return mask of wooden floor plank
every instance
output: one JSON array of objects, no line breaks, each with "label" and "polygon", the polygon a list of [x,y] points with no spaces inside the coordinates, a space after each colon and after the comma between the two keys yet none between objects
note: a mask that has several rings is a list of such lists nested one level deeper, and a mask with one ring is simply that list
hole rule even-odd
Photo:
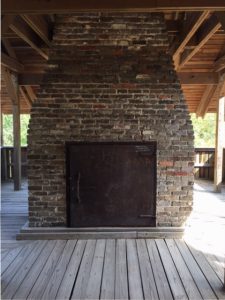
[{"label": "wooden floor plank", "polygon": [[127,245],[127,254],[128,274],[128,279],[129,295],[130,299],[143,299],[143,295],[141,279],[139,263],[137,252],[137,250],[136,241],[133,239],[129,239],[126,241]]},{"label": "wooden floor plank", "polygon": [[102,281],[101,294],[100,298],[103,299],[114,299],[115,281],[115,240],[113,239],[109,239],[105,241],[107,242],[106,243],[105,257],[104,264]]},{"label": "wooden floor plank", "polygon": [[213,299],[211,300],[217,299],[213,291],[205,277],[194,258],[193,257],[185,243],[185,242],[179,240],[175,240],[175,242],[183,258],[186,263],[191,274],[201,294],[204,299]]},{"label": "wooden floor plank", "polygon": [[204,255],[199,251],[195,249],[190,246],[188,246],[191,252],[199,266],[202,271],[207,279],[214,292],[219,299],[225,299],[224,287],[222,282],[217,275],[208,262]]},{"label": "wooden floor plank", "polygon": [[173,297],[167,279],[161,260],[158,251],[154,240],[153,240],[147,239],[149,240],[146,240],[147,247],[151,263],[156,284],[159,297],[159,299],[173,300]]},{"label": "wooden floor plank", "polygon": [[57,241],[55,246],[47,261],[38,278],[31,290],[30,295],[29,293],[28,299],[40,299],[48,283],[49,279],[51,276],[55,268],[66,243],[66,241],[60,240],[62,241]]},{"label": "wooden floor plank", "polygon": [[78,271],[81,262],[85,247],[86,243],[86,240],[78,240],[73,253],[72,254],[70,261],[59,288],[58,292],[55,298],[59,300],[63,299],[65,300],[70,298],[73,287]]},{"label": "wooden floor plank", "polygon": [[4,299],[11,299],[16,292],[23,280],[26,276],[33,264],[36,260],[41,252],[45,246],[46,245],[46,241],[39,241],[36,246],[27,257],[23,264],[22,265],[19,270],[19,272],[17,272],[4,291],[3,290],[2,297]]},{"label": "wooden floor plank", "polygon": [[77,241],[75,240],[68,240],[57,264],[55,269],[52,274],[51,278],[49,280],[41,299],[49,300],[50,299],[55,299],[57,292],[65,272],[67,268],[67,266],[69,262]]},{"label": "wooden floor plank", "polygon": [[1,262],[1,273],[3,273],[8,267],[12,262],[18,255],[21,252],[22,248],[23,247],[17,247],[17,248],[10,250],[12,251],[7,251],[6,256],[5,255]]},{"label": "wooden floor plank", "polygon": [[92,265],[90,273],[89,281],[87,287],[86,296],[85,294],[85,299],[99,299],[100,295],[102,277],[104,260],[105,248],[106,241],[104,239],[100,240],[97,240],[94,256]]},{"label": "wooden floor plank", "polygon": [[116,273],[115,292],[115,298],[118,299],[128,299],[128,287],[127,268],[127,264],[126,247],[126,243],[125,239],[118,239],[116,242]]},{"label": "wooden floor plank", "polygon": [[26,299],[28,296],[38,277],[46,263],[56,244],[56,241],[47,241],[47,243],[38,258],[35,262],[32,267],[29,271],[18,289],[13,297],[13,299]]},{"label": "wooden floor plank", "polygon": [[158,248],[162,262],[171,288],[173,295],[175,299],[188,299],[188,298],[183,285],[181,281],[178,273],[172,259],[164,240],[162,240],[156,239],[156,244]]},{"label": "wooden floor plank", "polygon": [[85,296],[89,279],[92,263],[96,245],[96,240],[88,240],[85,249],[83,257],[78,274],[74,288],[71,299],[85,299]]},{"label": "wooden floor plank", "polygon": [[213,255],[214,254],[204,253],[204,255],[211,266],[216,273],[217,275],[220,279],[222,282],[224,279],[224,266],[225,258],[224,261],[218,260],[217,256]]},{"label": "wooden floor plank", "polygon": [[19,270],[22,265],[26,259],[27,257],[36,246],[37,244],[37,242],[33,242],[35,243],[30,244],[26,247],[24,247],[17,257],[16,257],[6,270],[3,273],[1,277],[1,288],[2,292],[4,291],[14,276]]},{"label": "wooden floor plank", "polygon": [[153,273],[149,258],[149,257],[145,241],[144,239],[139,239],[137,240],[136,241],[137,245],[137,249],[140,267],[143,288],[144,298],[147,299],[155,300],[159,299],[158,296],[157,290]]},{"label": "wooden floor plank", "polygon": [[202,297],[187,267],[185,262],[182,257],[176,245],[175,241],[170,239],[166,239],[166,243],[170,253],[181,279],[186,292],[190,300],[191,299],[202,299]]}]

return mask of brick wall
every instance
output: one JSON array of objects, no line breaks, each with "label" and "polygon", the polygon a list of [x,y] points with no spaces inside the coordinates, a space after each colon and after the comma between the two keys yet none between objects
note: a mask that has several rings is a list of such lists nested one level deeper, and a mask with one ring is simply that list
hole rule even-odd
[{"label": "brick wall", "polygon": [[52,47],[50,51],[50,58],[47,71],[36,102],[32,107],[29,134],[29,153],[28,157],[29,181],[29,218],[30,226],[58,226],[66,224],[66,193],[65,170],[65,141],[128,141],[157,140],[157,207],[156,218],[158,226],[179,226],[183,224],[191,210],[192,204],[193,168],[194,162],[193,135],[192,126],[187,108],[173,64],[171,56],[167,53],[168,45],[168,39],[162,14],[138,13],[121,14],[117,13],[80,13],[71,15],[57,16]]}]

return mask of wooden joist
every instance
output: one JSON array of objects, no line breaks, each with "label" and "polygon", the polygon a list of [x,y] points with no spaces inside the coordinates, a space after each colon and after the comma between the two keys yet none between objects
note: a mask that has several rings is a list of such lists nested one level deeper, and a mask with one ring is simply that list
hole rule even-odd
[{"label": "wooden joist", "polygon": [[220,58],[216,60],[214,64],[214,68],[215,72],[218,72],[224,69],[225,67],[225,53],[224,55],[220,57]]},{"label": "wooden joist", "polygon": [[17,60],[16,59],[9,56],[2,52],[1,55],[1,65],[8,68],[9,69],[16,72],[22,72],[24,70],[24,66]]},{"label": "wooden joist", "polygon": [[45,43],[46,43],[49,47],[51,43],[50,40],[50,36],[48,23],[44,20],[43,16],[33,15],[29,15],[23,14],[25,15],[21,15],[21,16],[24,20]]},{"label": "wooden joist", "polygon": [[213,96],[216,90],[217,86],[215,85],[209,85],[205,90],[205,91],[201,99],[196,111],[197,116],[203,117],[207,111],[208,107]]},{"label": "wooden joist", "polygon": [[14,19],[12,24],[9,26],[12,31],[14,32],[22,39],[28,44],[44,58],[47,60],[48,59],[48,55],[43,51],[39,45],[38,40],[39,37],[35,34],[31,28],[18,17]]},{"label": "wooden joist", "polygon": [[[187,44],[198,29],[208,16],[210,12],[208,11],[204,11],[200,13],[196,13],[192,14],[188,20],[184,21],[183,27],[183,31],[178,35],[177,34],[178,43],[177,41],[177,46],[174,52],[173,57],[174,61],[178,60],[177,59],[177,58],[184,49]],[[173,43],[176,44],[176,42]]]},{"label": "wooden joist", "polygon": [[193,50],[185,50],[181,56],[181,60],[179,66],[178,65],[178,70],[179,70],[184,67],[184,65],[188,63],[191,59],[206,43],[218,30],[221,26],[221,24],[216,16],[213,15],[210,19],[205,22],[204,26],[201,27],[201,30],[198,31],[198,36],[197,40],[198,40],[196,45]]},{"label": "wooden joist", "polygon": [[29,108],[31,108],[32,104],[32,101],[25,91],[23,86],[19,86],[21,87],[19,89],[22,96],[25,100]]},{"label": "wooden joist", "polygon": [[21,1],[13,0],[2,0],[2,10],[3,14],[24,14],[22,13],[30,14],[41,14],[52,13],[50,14],[59,13],[71,13],[79,11],[132,11],[136,12],[143,11],[141,12],[150,11],[154,12],[163,11],[192,11],[197,10],[201,11],[206,10],[212,10],[216,11],[225,10],[225,4],[224,0],[204,0],[200,1],[192,0],[160,0],[154,1],[144,0],[140,1],[136,0],[123,0],[125,1],[117,0],[112,1],[92,0],[63,0],[65,1],[57,0],[52,1],[40,0],[39,1],[33,0],[19,0]]}]

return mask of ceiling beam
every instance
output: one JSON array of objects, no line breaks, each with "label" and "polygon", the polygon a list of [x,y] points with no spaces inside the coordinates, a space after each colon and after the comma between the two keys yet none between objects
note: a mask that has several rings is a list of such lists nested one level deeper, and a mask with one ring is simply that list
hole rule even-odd
[{"label": "ceiling beam", "polygon": [[211,10],[216,11],[225,10],[225,4],[224,0],[203,0],[199,1],[193,0],[156,0],[152,1],[146,0],[122,0],[124,1],[118,0],[109,1],[101,0],[76,0],[78,1],[70,0],[53,0],[55,1],[47,0],[2,0],[2,14],[44,14],[53,13],[51,14],[60,13],[71,13],[79,11],[124,11],[145,12],[150,11],[154,12],[159,11],[193,11],[197,10],[201,11],[206,10]]},{"label": "ceiling beam", "polygon": [[207,20],[201,29],[197,33],[197,38],[198,42],[193,50],[186,50],[182,53],[180,63],[177,69],[180,70],[185,64],[189,62],[194,55],[203,47],[206,43],[215,33],[221,26],[221,24],[216,16],[212,15],[209,20]]},{"label": "ceiling beam", "polygon": [[18,73],[23,71],[24,70],[24,66],[18,61],[15,59],[11,57],[10,57],[4,53],[2,51],[1,56],[1,65],[8,68],[9,69],[13,71],[18,72]]},{"label": "ceiling beam", "polygon": [[204,12],[196,13],[192,14],[188,20],[184,21],[183,26],[183,30],[177,36],[177,44],[175,40],[174,43],[175,44],[177,45],[174,51],[173,52],[173,57],[174,61],[176,61],[181,52],[182,52],[187,44],[191,39],[192,37],[199,28],[201,25],[209,15],[210,12],[208,11],[202,11]]},{"label": "ceiling beam", "polygon": [[37,38],[31,28],[25,23],[23,23],[23,21],[17,17],[18,18],[15,18],[13,22],[10,26],[10,29],[13,31],[22,39],[28,44],[37,52],[44,58],[47,60],[48,59],[48,55],[42,50],[38,44]]},{"label": "ceiling beam", "polygon": [[204,117],[204,116],[208,109],[208,107],[210,103],[217,88],[217,86],[215,85],[209,85],[205,90],[197,108],[196,113],[196,115],[200,117]]},{"label": "ceiling beam", "polygon": [[51,45],[50,38],[49,40],[50,32],[49,26],[48,24],[43,17],[44,16],[34,15],[29,15],[23,14],[25,15],[21,15],[21,16],[24,20],[45,43],[49,46]]}]

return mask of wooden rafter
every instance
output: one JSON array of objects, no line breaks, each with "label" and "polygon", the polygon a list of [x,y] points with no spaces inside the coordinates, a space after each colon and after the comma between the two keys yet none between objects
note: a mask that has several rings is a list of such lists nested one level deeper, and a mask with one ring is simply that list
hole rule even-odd
[{"label": "wooden rafter", "polygon": [[32,29],[28,26],[22,20],[17,17],[18,18],[15,18],[13,22],[10,26],[10,29],[13,31],[22,39],[28,44],[37,52],[44,58],[47,60],[48,59],[48,55],[41,49],[37,42],[37,38],[39,38],[35,36],[35,34]]},{"label": "wooden rafter", "polygon": [[181,60],[177,70],[179,70],[196,54],[206,43],[215,33],[221,27],[221,23],[219,22],[217,17],[213,15],[210,19],[206,21],[200,32],[198,32],[198,42],[194,48],[193,50],[185,50],[181,56]]},{"label": "wooden rafter", "polygon": [[[178,40],[176,48],[174,51],[173,56],[174,61],[176,61],[181,52],[182,52],[187,44],[198,29],[208,16],[210,12],[208,11],[204,11],[200,13],[196,13],[192,14],[190,18],[184,22],[183,26],[183,30],[177,37]],[[176,42],[173,43],[176,44]]]},{"label": "wooden rafter", "polygon": [[20,86],[20,88],[19,89],[22,96],[25,100],[29,108],[31,108],[32,104],[32,101],[25,91],[24,88],[25,87]]},{"label": "wooden rafter", "polygon": [[18,72],[22,72],[24,68],[24,67],[20,62],[13,58],[9,56],[2,52],[1,55],[1,65],[8,68],[13,71]]},{"label": "wooden rafter", "polygon": [[220,58],[215,61],[214,65],[214,69],[217,73],[218,72],[224,69],[225,67],[225,53],[224,55],[220,57]]},{"label": "wooden rafter", "polygon": [[35,93],[32,87],[30,86],[25,86],[25,89],[28,95],[32,102],[34,102],[37,98]]},{"label": "wooden rafter", "polygon": [[50,36],[48,23],[46,22],[42,16],[36,15],[29,15],[23,14],[25,15],[21,15],[21,16],[24,20],[45,43],[46,43],[49,47],[51,43],[49,37]]},{"label": "wooden rafter", "polygon": [[110,11],[154,11],[189,11],[200,10],[198,11],[207,10],[225,10],[225,5],[224,0],[204,0],[200,1],[192,0],[159,0],[155,1],[143,0],[142,1],[136,0],[116,0],[112,1],[92,0],[76,0],[78,1],[70,0],[56,0],[52,1],[40,0],[39,1],[35,0],[19,0],[2,0],[2,9],[3,13],[8,14],[20,14],[24,13],[41,14],[52,13],[50,14],[59,13],[71,13],[79,11]]},{"label": "wooden rafter", "polygon": [[209,105],[217,88],[217,86],[215,85],[209,85],[205,90],[205,91],[201,99],[196,111],[197,116],[204,117],[204,116],[207,111]]}]

